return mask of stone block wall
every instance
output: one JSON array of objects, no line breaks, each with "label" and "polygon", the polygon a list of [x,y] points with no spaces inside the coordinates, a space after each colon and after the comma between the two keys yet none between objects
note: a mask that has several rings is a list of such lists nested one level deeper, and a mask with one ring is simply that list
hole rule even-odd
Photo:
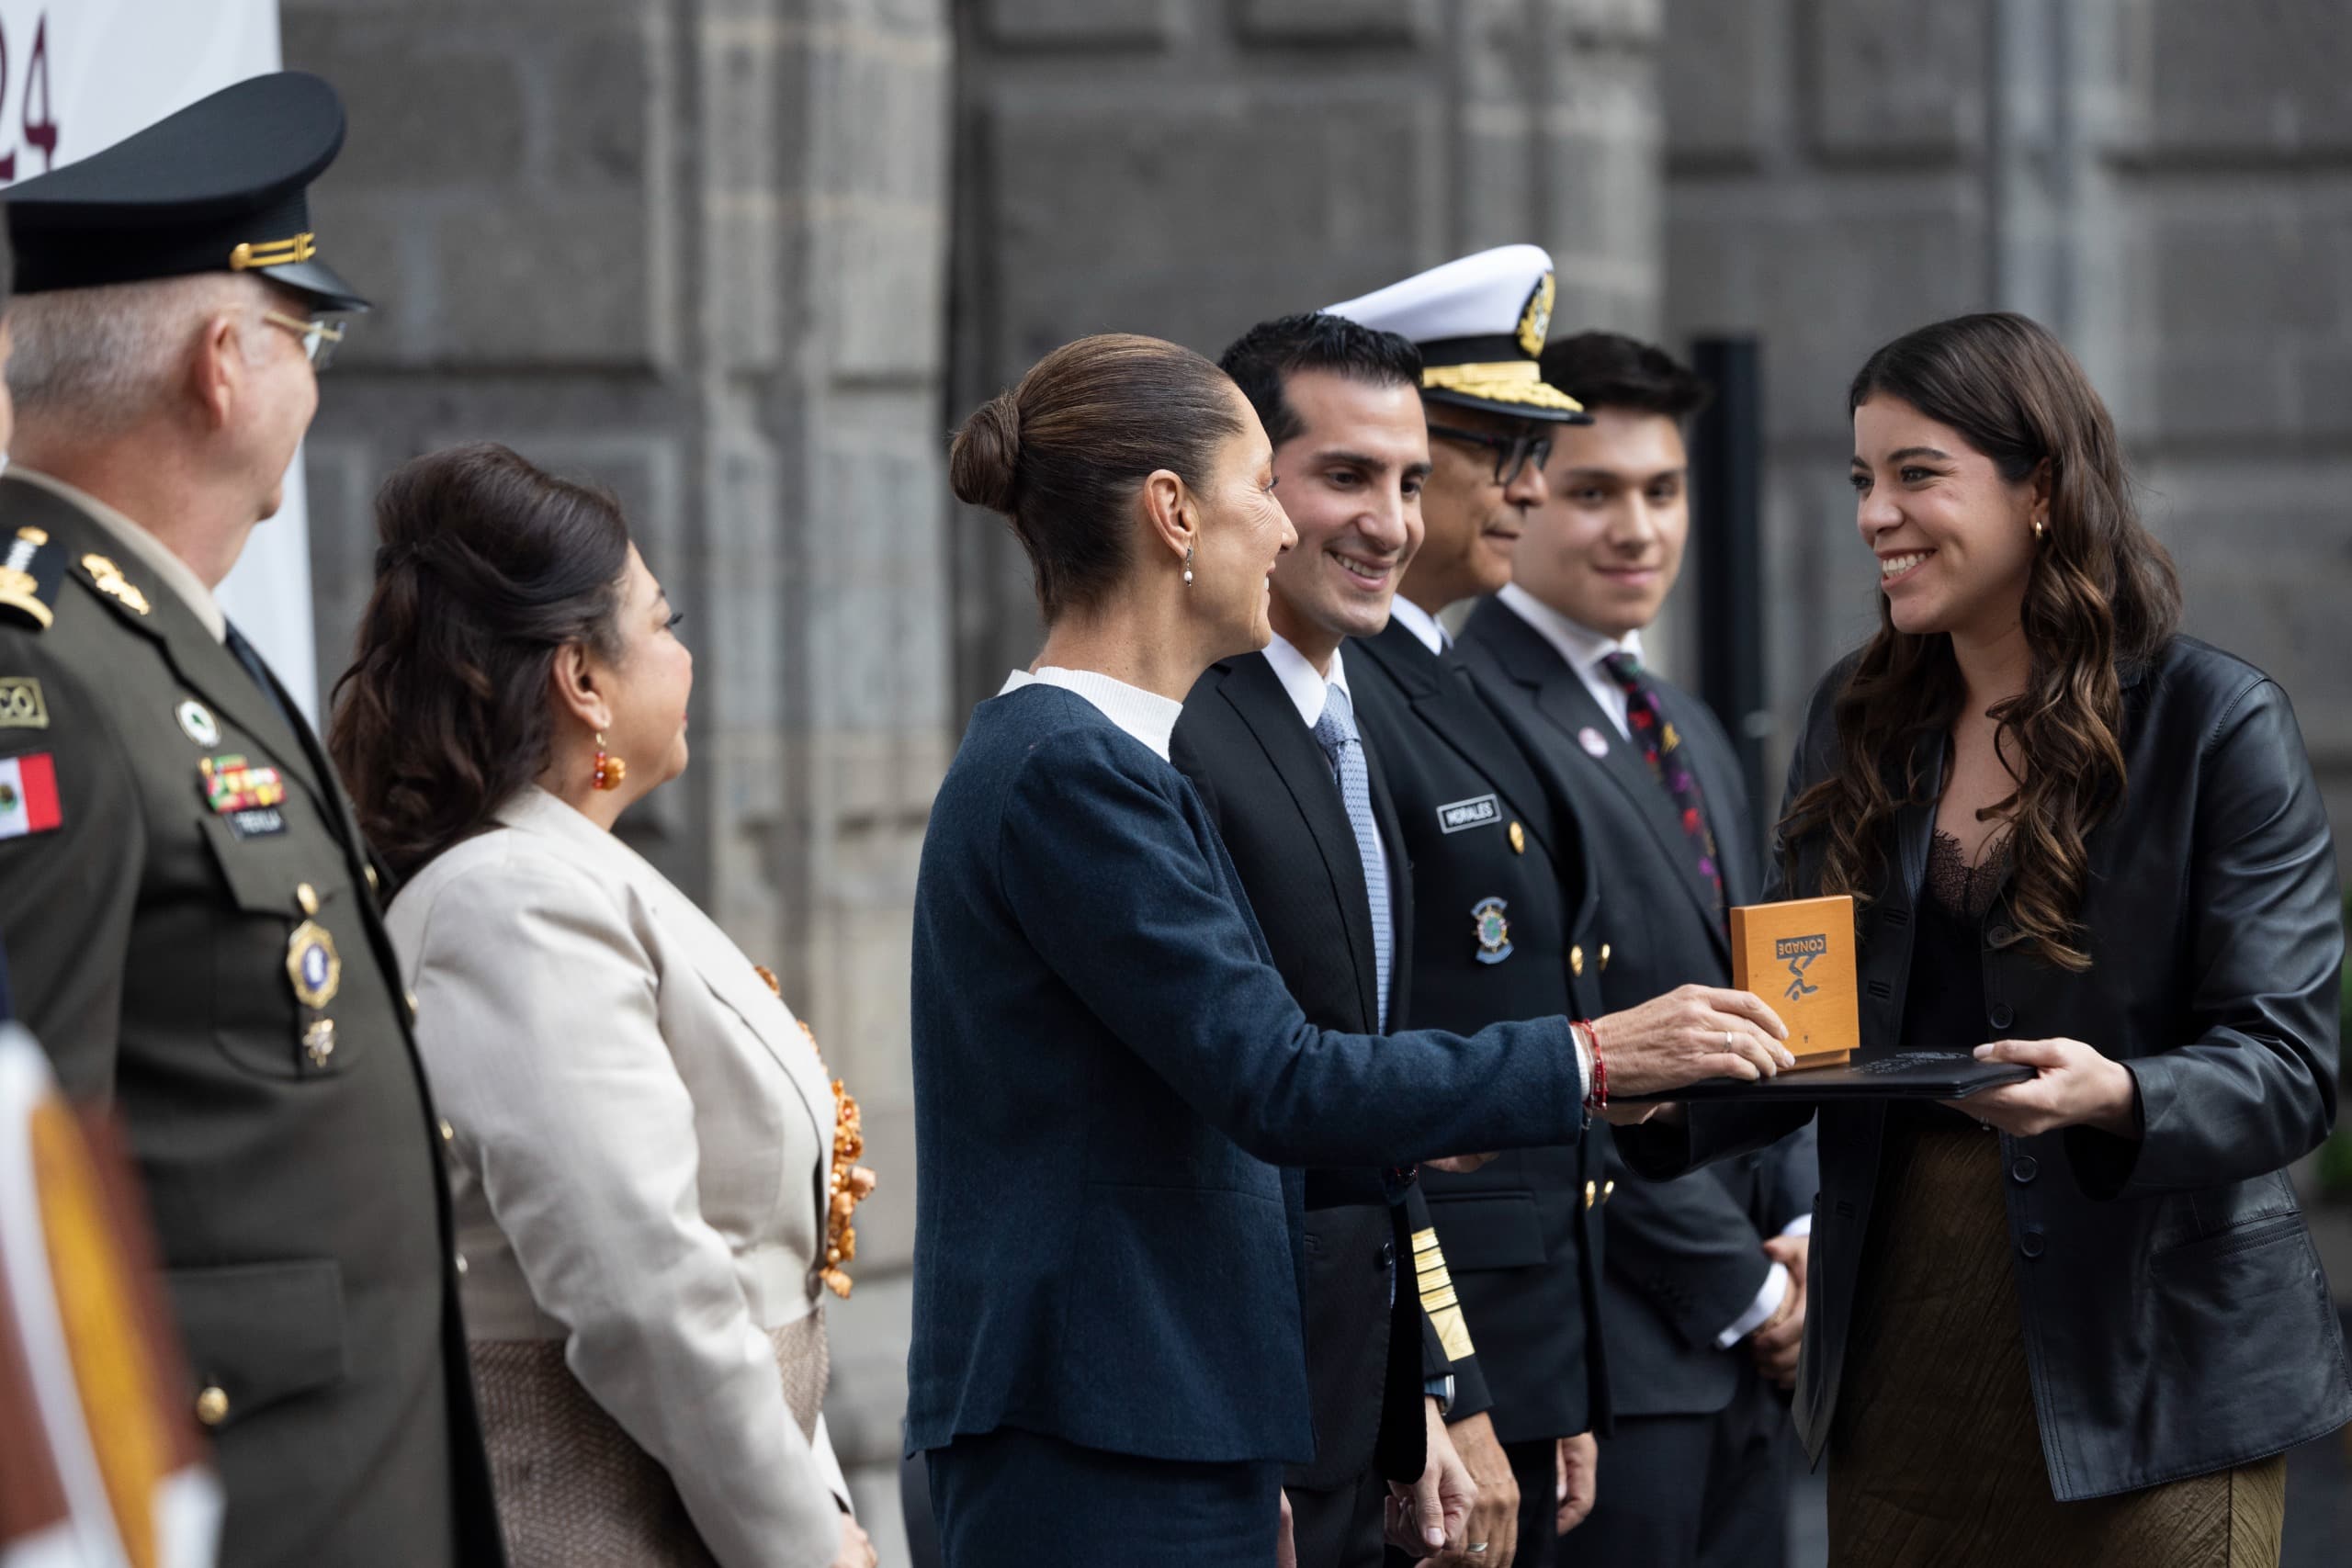
[{"label": "stone block wall", "polygon": [[2122,426],[2150,520],[2176,554],[2188,588],[2188,627],[2268,668],[2294,697],[2339,827],[2352,822],[2352,682],[2329,634],[2352,593],[2352,525],[2342,501],[2352,458],[2352,9],[2309,0],[1666,0],[1666,329],[1674,341],[1715,329],[1762,334],[1769,400],[1767,560],[1771,693],[1783,742],[1817,674],[1875,624],[1873,573],[1853,534],[1845,386],[1872,347],[1908,328],[1962,310],[2016,308],[2052,325],[2083,360]]},{"label": "stone block wall", "polygon": [[[1558,319],[1656,325],[1661,212],[1654,63],[1662,16],[1656,0],[981,0],[956,7],[959,60],[949,423],[1010,381],[1050,347],[1088,333],[1119,329],[1168,337],[1213,355],[1256,321],[1339,300],[1483,246],[1531,239],[1553,250],[1560,276]],[[984,514],[966,512],[952,520],[959,706],[993,693],[1010,668],[1028,664],[1041,638],[1025,563],[1012,538]]]},{"label": "stone block wall", "polygon": [[2352,8],[2268,0],[2215,8],[2183,0],[2141,0],[2117,7],[2091,135],[2122,221],[2100,269],[2122,316],[2109,358],[2131,393],[2125,428],[2140,458],[2140,479],[2188,583],[2190,628],[2271,671],[2294,700],[2340,836],[2352,830],[2352,675],[2341,633],[2352,595]]},{"label": "stone block wall", "polygon": [[[1912,325],[1982,305],[1991,298],[1991,231],[1985,191],[1987,6],[1913,0],[1668,0],[1662,75],[1667,131],[1666,339],[1679,352],[1698,333],[1754,333],[1762,338],[1765,374],[1768,692],[1786,731],[1818,671],[1870,628],[1874,589],[1852,532],[1844,387],[1871,347]],[[1695,554],[1677,597],[1687,609],[1706,563]],[[1687,635],[1674,653],[1690,658]]]}]

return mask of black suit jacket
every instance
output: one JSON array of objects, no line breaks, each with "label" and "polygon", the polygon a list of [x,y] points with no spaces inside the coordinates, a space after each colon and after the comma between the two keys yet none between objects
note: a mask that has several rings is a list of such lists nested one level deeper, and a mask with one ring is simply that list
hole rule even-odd
[{"label": "black suit jacket", "polygon": [[[1460,1031],[1504,1019],[1599,1013],[1598,968],[1582,955],[1594,909],[1575,819],[1557,817],[1518,747],[1453,655],[1438,656],[1395,621],[1381,636],[1348,644],[1349,671],[1360,717],[1396,807],[1413,874],[1412,1021]],[[1513,1444],[1606,1428],[1609,1395],[1600,1334],[1600,1225],[1595,1207],[1607,1138],[1597,1122],[1579,1145],[1506,1153],[1468,1175],[1425,1170],[1420,1177],[1492,1394],[1491,1416],[1498,1439]],[[1505,948],[1479,937],[1479,911],[1500,905]]]},{"label": "black suit jacket", "polygon": [[[1588,872],[1599,894],[1600,976],[1603,1010],[1623,1010],[1687,983],[1729,985],[1729,938],[1670,797],[1557,650],[1508,606],[1490,599],[1476,607],[1463,628],[1460,651],[1519,739],[1558,809],[1584,823]],[[1759,1244],[1810,1210],[1818,1177],[1810,1129],[1763,1152],[1699,1171],[1716,1179],[1630,1180],[1611,1145],[1604,1303],[1619,1416],[1696,1414],[1724,1409],[1738,1391],[1746,1352],[1718,1348],[1715,1337],[1752,1305],[1770,1269]],[[1729,904],[1755,902],[1761,872],[1747,798],[1729,741],[1703,703],[1661,681],[1660,706],[1683,737],[1682,755],[1699,780]]]},{"label": "black suit jacket", "polygon": [[[1411,973],[1412,891],[1393,805],[1372,766],[1374,808],[1388,859],[1395,943],[1388,1021],[1380,1019],[1371,909],[1357,844],[1328,758],[1264,656],[1250,654],[1214,665],[1193,688],[1170,741],[1170,761],[1193,782],[1227,846],[1284,983],[1312,1023],[1352,1032],[1382,1033],[1405,1013]],[[1326,1489],[1351,1482],[1379,1460],[1384,1469],[1419,1450],[1421,1378],[1451,1370],[1457,1378],[1457,1406],[1472,1368],[1450,1362],[1416,1305],[1409,1236],[1430,1223],[1419,1187],[1360,1168],[1306,1172],[1306,1339],[1310,1393],[1317,1433],[1317,1459],[1293,1472],[1292,1484]],[[1484,1408],[1483,1384],[1467,1391]]]}]

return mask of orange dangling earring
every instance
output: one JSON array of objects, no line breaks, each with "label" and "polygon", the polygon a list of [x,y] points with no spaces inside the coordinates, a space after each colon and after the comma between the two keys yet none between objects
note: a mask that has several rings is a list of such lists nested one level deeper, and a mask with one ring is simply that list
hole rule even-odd
[{"label": "orange dangling earring", "polygon": [[609,756],[605,750],[605,736],[600,730],[595,737],[596,750],[592,778],[593,787],[598,790],[611,790],[616,788],[627,775],[625,760],[617,756]]}]

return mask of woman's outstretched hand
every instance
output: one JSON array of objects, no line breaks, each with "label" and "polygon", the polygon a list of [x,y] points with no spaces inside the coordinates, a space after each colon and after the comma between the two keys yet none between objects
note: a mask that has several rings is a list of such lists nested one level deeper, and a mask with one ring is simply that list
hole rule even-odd
[{"label": "woman's outstretched hand", "polygon": [[1768,1005],[1751,992],[1695,985],[1684,986],[1634,1008],[1597,1020],[1611,1097],[1658,1094],[1706,1078],[1732,1077],[1753,1080],[1794,1065],[1794,1056],[1780,1043],[1787,1037],[1786,1027]]},{"label": "woman's outstretched hand", "polygon": [[2016,1136],[2031,1136],[2072,1125],[2086,1125],[2125,1137],[2139,1136],[2136,1084],[2129,1069],[2084,1043],[2067,1038],[2030,1041],[2003,1040],[1975,1047],[1976,1060],[2024,1065],[2038,1068],[2038,1077],[2024,1082],[1999,1086],[1946,1104]]}]

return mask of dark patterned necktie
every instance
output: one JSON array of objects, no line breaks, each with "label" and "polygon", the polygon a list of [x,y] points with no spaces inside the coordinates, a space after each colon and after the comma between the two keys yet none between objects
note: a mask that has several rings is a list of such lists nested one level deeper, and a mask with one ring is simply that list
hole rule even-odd
[{"label": "dark patterned necktie", "polygon": [[1721,914],[1725,900],[1714,841],[1705,818],[1703,797],[1698,782],[1680,754],[1682,738],[1663,714],[1653,684],[1634,655],[1622,650],[1606,655],[1601,661],[1605,670],[1624,692],[1628,701],[1628,728],[1648,767],[1679,810],[1681,825],[1694,850],[1700,874],[1713,888],[1716,911]]}]

